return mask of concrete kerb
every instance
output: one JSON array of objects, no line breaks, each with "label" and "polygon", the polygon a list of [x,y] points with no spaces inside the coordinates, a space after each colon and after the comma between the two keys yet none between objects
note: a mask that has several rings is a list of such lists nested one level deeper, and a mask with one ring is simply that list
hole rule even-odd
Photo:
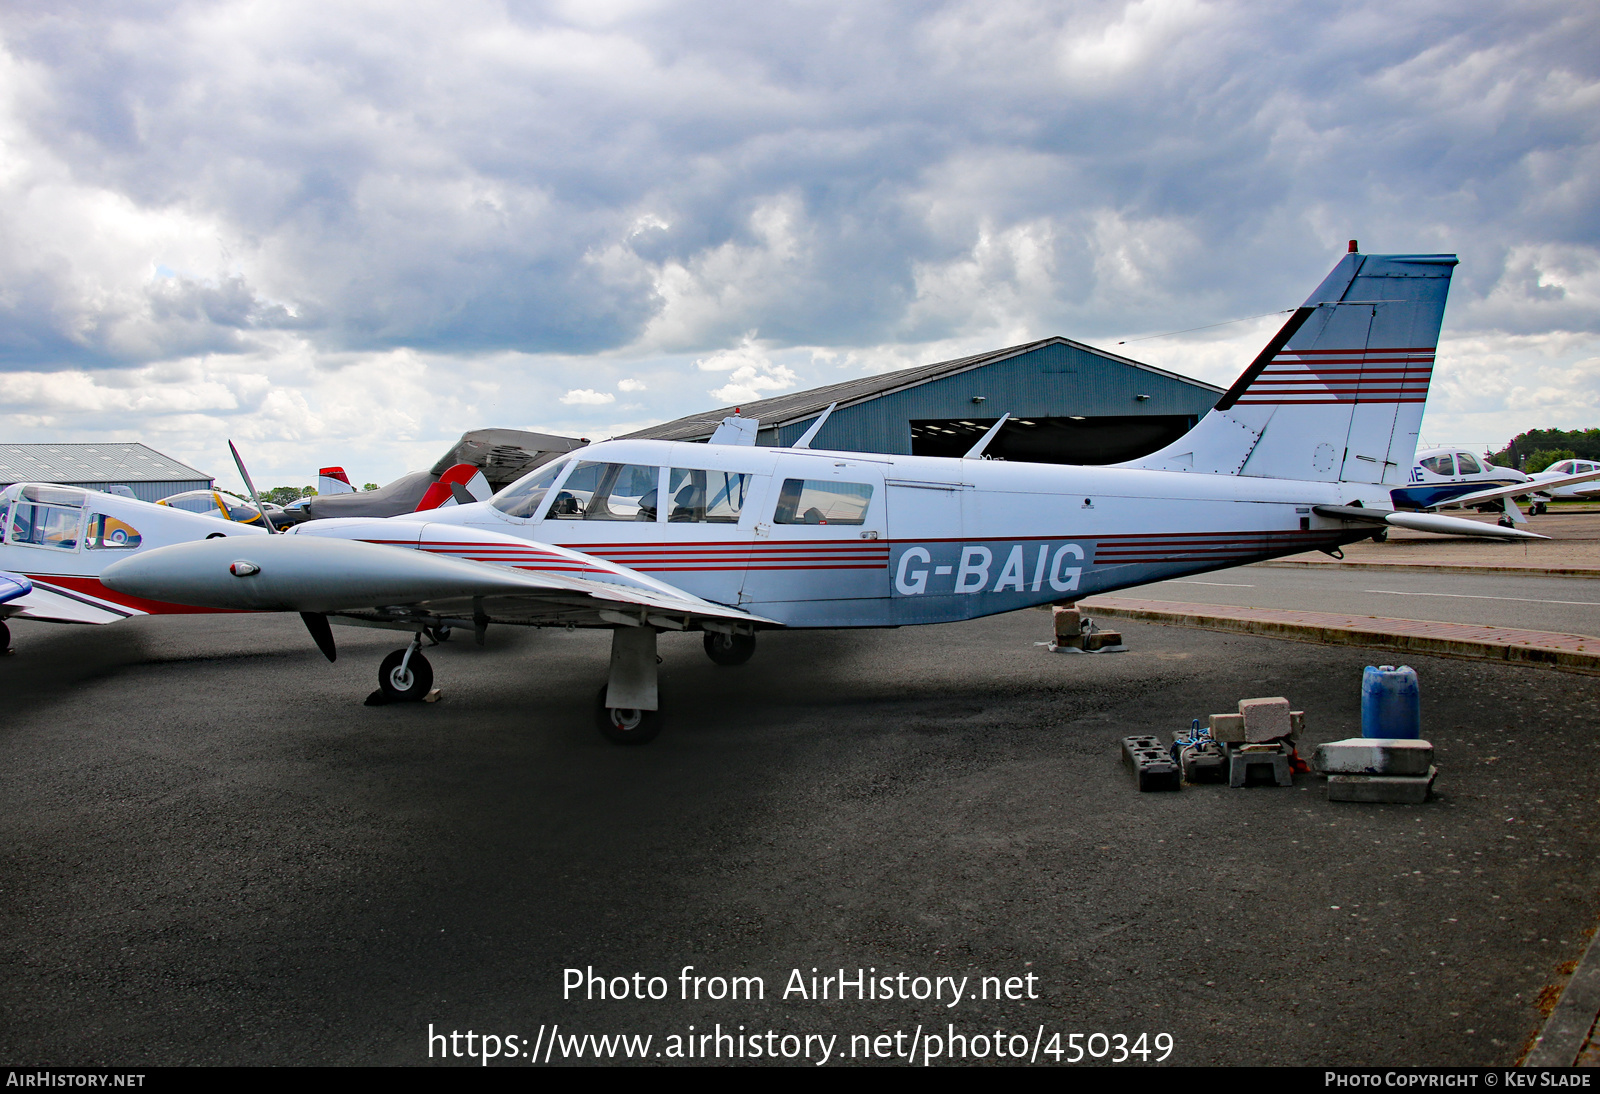
[{"label": "concrete kerb", "polygon": [[1326,562],[1306,560],[1279,559],[1251,564],[1257,566],[1279,568],[1341,569],[1484,574],[1522,576],[1592,578],[1600,577],[1600,569],[1593,568],[1504,566],[1487,566],[1460,564],[1345,561],[1330,560]]},{"label": "concrete kerb", "polygon": [[1574,973],[1522,1064],[1527,1067],[1572,1067],[1588,1041],[1600,1013],[1600,931],[1587,947]]},{"label": "concrete kerb", "polygon": [[[1079,602],[1082,610],[1101,616],[1256,635],[1321,644],[1347,645],[1467,659],[1493,660],[1553,668],[1600,676],[1600,638],[1589,640],[1597,649],[1562,649],[1553,641],[1548,645],[1461,635],[1466,631],[1491,631],[1495,628],[1407,620],[1369,619],[1356,623],[1304,622],[1270,618],[1276,610],[1254,609],[1215,610],[1208,606],[1176,604],[1160,607],[1143,604],[1094,600]],[[1570,640],[1578,636],[1550,634],[1550,640]],[[1292,613],[1305,616],[1319,613]]]}]

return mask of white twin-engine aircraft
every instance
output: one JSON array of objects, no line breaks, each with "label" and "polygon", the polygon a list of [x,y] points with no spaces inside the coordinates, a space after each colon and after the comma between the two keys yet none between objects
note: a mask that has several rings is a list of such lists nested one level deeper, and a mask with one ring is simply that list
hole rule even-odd
[{"label": "white twin-engine aircraft", "polygon": [[101,594],[216,609],[299,612],[325,656],[336,656],[329,621],[411,630],[412,643],[383,660],[379,687],[392,698],[421,698],[433,684],[421,642],[448,627],[483,631],[491,624],[612,628],[610,676],[597,701],[600,728],[614,742],[646,742],[660,730],[656,644],[660,630],[702,630],[708,654],[721,665],[747,661],[763,627],[884,627],[968,619],[1316,549],[1330,552],[1393,526],[1504,538],[1530,538],[1532,534],[1453,517],[1394,511],[1389,490],[1407,483],[1455,256],[1346,255],[1205,418],[1181,440],[1145,458],[1116,466],[1063,466],[984,460],[981,452],[1005,418],[963,459],[814,451],[808,447],[822,420],[791,448],[755,447],[753,422],[731,417],[711,444],[626,439],[600,443],[540,468],[484,502],[384,519],[327,519],[244,540],[203,540],[130,553],[103,569]]}]

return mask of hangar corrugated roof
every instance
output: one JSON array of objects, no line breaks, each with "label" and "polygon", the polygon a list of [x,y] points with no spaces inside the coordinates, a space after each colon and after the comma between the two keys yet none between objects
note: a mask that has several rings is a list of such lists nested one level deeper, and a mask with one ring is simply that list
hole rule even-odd
[{"label": "hangar corrugated roof", "polygon": [[1057,344],[1090,353],[1117,363],[1221,394],[1221,388],[1058,336],[1037,341],[965,357],[855,379],[787,395],[697,413],[631,433],[627,437],[673,440],[698,440],[710,435],[722,419],[738,409],[743,417],[759,419],[763,429],[788,425],[813,417],[836,401],[841,409]]},{"label": "hangar corrugated roof", "polygon": [[0,482],[117,483],[193,481],[210,481],[213,477],[137,442],[102,442],[96,443],[0,444]]}]

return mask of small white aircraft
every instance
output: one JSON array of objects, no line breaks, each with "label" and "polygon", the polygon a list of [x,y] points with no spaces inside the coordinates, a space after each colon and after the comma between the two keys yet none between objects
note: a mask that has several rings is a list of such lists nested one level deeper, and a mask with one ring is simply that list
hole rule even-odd
[{"label": "small white aircraft", "polygon": [[109,590],[98,579],[107,564],[137,552],[190,541],[267,535],[263,526],[141,501],[130,497],[55,484],[16,483],[0,491],[0,649],[10,650],[9,629],[4,621],[11,617],[60,623],[103,624],[137,615],[206,612],[214,609],[148,600]]},{"label": "small white aircraft", "polygon": [[1462,507],[1497,508],[1503,511],[1499,523],[1507,528],[1526,521],[1515,499],[1530,498],[1533,512],[1542,514],[1552,490],[1570,490],[1600,477],[1600,467],[1590,463],[1577,470],[1564,465],[1535,477],[1516,469],[1489,464],[1471,453],[1451,448],[1433,448],[1418,453],[1408,485],[1391,491],[1391,499],[1397,509],[1431,510]]},{"label": "small white aircraft", "polygon": [[1600,498],[1600,482],[1592,481],[1600,478],[1600,462],[1583,459],[1572,459],[1557,462],[1544,471],[1532,475],[1531,479],[1538,490],[1553,499],[1570,500]]},{"label": "small white aircraft", "polygon": [[1328,552],[1396,526],[1505,539],[1545,538],[1464,519],[1395,510],[1390,492],[1407,484],[1455,256],[1360,254],[1351,249],[1202,421],[1180,440],[1143,459],[1108,467],[1014,463],[981,459],[999,424],[962,459],[809,450],[822,418],[790,449],[755,447],[753,421],[730,417],[710,444],[625,439],[597,444],[536,469],[485,502],[385,519],[327,519],[247,542],[198,541],[130,555],[103,570],[105,587],[135,597],[221,609],[299,612],[325,656],[336,656],[329,620],[413,631],[412,642],[383,661],[379,688],[394,698],[421,698],[433,681],[420,644],[429,628],[501,625],[605,627],[613,630],[609,678],[596,703],[601,730],[615,742],[646,742],[660,729],[655,640],[660,630],[702,630],[708,655],[723,665],[749,659],[758,629],[774,627],[881,627],[968,619],[1316,549]]}]

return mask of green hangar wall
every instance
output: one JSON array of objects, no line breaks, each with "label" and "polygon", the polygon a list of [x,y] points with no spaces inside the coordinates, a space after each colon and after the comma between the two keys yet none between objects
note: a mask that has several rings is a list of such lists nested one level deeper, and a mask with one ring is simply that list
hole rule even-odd
[{"label": "green hangar wall", "polygon": [[[1058,337],[963,358],[867,377],[741,405],[741,416],[759,419],[758,444],[787,447],[800,437],[832,402],[839,404],[811,444],[816,449],[960,457],[1005,412],[1012,416],[985,454],[1002,459],[1067,463],[1113,463],[1147,454],[1183,434],[1216,403],[1223,389]],[[648,428],[629,436],[705,441],[734,407],[724,407]]]}]

